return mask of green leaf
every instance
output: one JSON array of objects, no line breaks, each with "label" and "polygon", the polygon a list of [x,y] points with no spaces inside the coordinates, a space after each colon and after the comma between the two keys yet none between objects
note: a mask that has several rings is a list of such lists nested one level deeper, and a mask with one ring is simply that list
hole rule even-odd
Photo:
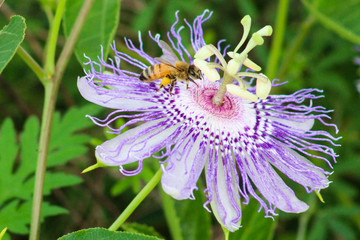
[{"label": "green leaf", "polygon": [[52,189],[55,189],[63,187],[72,186],[78,184],[82,182],[82,180],[80,177],[72,175],[61,173],[51,173],[47,172],[45,176],[45,180],[46,184],[44,187],[44,190],[43,194],[45,195],[49,195]]},{"label": "green leaf", "polygon": [[[110,48],[110,44],[114,37],[119,22],[120,8],[120,0],[95,0],[83,27],[74,50],[77,58],[84,68],[89,69],[89,66],[84,66],[83,63],[88,61],[84,56],[84,54],[94,60],[101,55],[100,45],[104,46],[103,47],[104,58],[106,59]],[[64,31],[66,36],[69,36],[73,26],[84,0],[80,1],[67,1],[64,14]]]},{"label": "green leaf", "polygon": [[312,4],[309,0],[302,0],[302,1],[306,8],[310,11],[313,16],[317,18],[320,22],[343,38],[356,44],[360,44],[360,27],[359,23],[360,15],[360,0],[347,0],[346,2],[335,0],[327,0],[311,1],[316,4]]},{"label": "green leaf", "polygon": [[121,225],[121,228],[127,232],[138,233],[144,234],[146,235],[155,236],[160,238],[164,238],[152,227],[147,225],[136,223],[125,223]]},{"label": "green leaf", "polygon": [[[0,228],[2,229],[6,226],[8,226],[10,232],[21,234],[27,234],[29,231],[28,226],[30,222],[32,205],[31,200],[24,202],[26,203],[19,204],[20,201],[16,200],[11,202],[1,209],[0,214]],[[41,221],[43,221],[44,217],[57,215],[67,213],[65,209],[57,206],[53,206],[46,202],[44,202],[42,206],[42,214]]]},{"label": "green leaf", "polygon": [[82,239],[91,240],[110,240],[108,239],[115,240],[159,240],[160,238],[145,235],[141,234],[124,232],[110,231],[106,229],[100,228],[93,228],[91,229],[87,229],[74,232],[59,238],[58,240],[84,240]]},{"label": "green leaf", "polygon": [[[34,175],[36,167],[38,144],[38,140],[40,128],[39,122],[36,117],[30,117],[25,121],[23,132],[20,134],[19,143],[17,141],[17,134],[11,119],[6,119],[0,128],[0,165],[2,169],[0,176],[0,229],[9,226],[9,232],[20,234],[27,234],[30,221],[32,204],[32,195],[34,187]],[[76,108],[70,109],[62,118],[58,112],[54,116],[54,120],[53,131],[51,137],[47,168],[64,164],[73,158],[83,154],[86,150],[85,144],[89,142],[91,138],[84,134],[79,134],[76,132],[94,124],[89,119],[85,118],[85,114],[97,114],[101,109],[100,107],[86,106],[82,108]],[[58,172],[52,172],[48,170],[45,175],[44,190],[42,195],[49,195],[53,189],[74,185],[81,182],[81,177]],[[53,206],[48,203],[44,202],[42,208],[42,218],[49,216],[66,213],[66,210],[57,206]]]},{"label": "green leaf", "polygon": [[277,222],[277,221],[270,218],[264,218],[264,211],[258,212],[259,207],[258,202],[251,198],[249,205],[242,205],[242,222],[241,220],[242,228],[233,233],[230,233],[230,240],[261,240],[272,239]]},{"label": "green leaf", "polygon": [[18,47],[23,40],[25,35],[25,31],[26,27],[25,20],[22,16],[14,15],[10,20],[9,24],[4,27],[0,32],[0,73],[1,73],[10,60],[11,60],[15,53]]}]

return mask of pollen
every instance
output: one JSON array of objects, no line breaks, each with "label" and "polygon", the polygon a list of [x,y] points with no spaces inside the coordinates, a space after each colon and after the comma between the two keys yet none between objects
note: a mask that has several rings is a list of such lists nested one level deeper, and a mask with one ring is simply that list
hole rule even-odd
[{"label": "pollen", "polygon": [[165,86],[171,83],[171,82],[170,78],[166,77],[164,77],[161,82],[161,85]]}]

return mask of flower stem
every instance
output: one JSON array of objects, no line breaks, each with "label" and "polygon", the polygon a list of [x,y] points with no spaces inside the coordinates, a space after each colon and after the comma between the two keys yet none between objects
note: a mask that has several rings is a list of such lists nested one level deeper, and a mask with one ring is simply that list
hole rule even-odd
[{"label": "flower stem", "polygon": [[304,240],[306,235],[307,230],[309,221],[311,217],[315,211],[316,207],[316,199],[315,194],[311,194],[310,197],[308,204],[310,206],[309,210],[301,214],[299,220],[299,224],[298,231],[296,236],[296,240]]},{"label": "flower stem", "polygon": [[180,225],[180,220],[176,212],[174,199],[173,199],[163,191],[160,191],[161,195],[162,204],[167,224],[169,228],[172,239],[177,240],[183,240],[183,238]]},{"label": "flower stem", "polygon": [[269,79],[273,79],[275,76],[278,68],[278,64],[281,52],[285,31],[286,21],[288,13],[288,10],[289,0],[279,0],[279,2],[276,20],[274,34],[274,39],[271,46],[270,53],[267,64],[266,74],[265,74]]},{"label": "flower stem", "polygon": [[70,57],[87,15],[90,10],[94,0],[85,1],[73,27],[69,37],[57,62],[54,75],[51,80],[46,81],[44,85],[45,89],[45,94],[42,118],[39,148],[39,153],[37,161],[37,166],[35,176],[35,180],[33,202],[29,240],[35,240],[39,239],[41,210],[45,171],[46,171],[46,164],[52,124],[54,110],[59,87],[66,65]]},{"label": "flower stem", "polygon": [[108,229],[112,231],[116,231],[127,219],[134,211],[140,204],[145,198],[156,186],[160,181],[162,173],[161,169],[159,169],[152,178],[147,184],[137,195],[127,207],[120,215],[115,221]]},{"label": "flower stem", "polygon": [[58,36],[59,31],[61,23],[61,20],[64,12],[66,1],[67,0],[60,0],[60,2],[58,3],[55,15],[54,21],[52,21],[50,35],[47,44],[47,48],[45,60],[45,69],[48,74],[48,75],[52,76],[54,74],[55,62],[55,54]]},{"label": "flower stem", "polygon": [[46,77],[45,73],[41,67],[31,56],[27,51],[20,46],[18,47],[17,53],[29,67],[36,75],[43,85],[45,85]]},{"label": "flower stem", "polygon": [[52,82],[45,83],[45,98],[43,110],[42,119],[40,139],[39,145],[37,165],[35,177],[35,183],[34,190],[32,211],[31,224],[30,235],[29,240],[35,240],[39,238],[40,224],[41,207],[42,203],[42,197],[44,184],[44,180],[46,168],[46,164],[48,149],[51,131],[52,122],[56,99],[57,93],[57,89]]}]

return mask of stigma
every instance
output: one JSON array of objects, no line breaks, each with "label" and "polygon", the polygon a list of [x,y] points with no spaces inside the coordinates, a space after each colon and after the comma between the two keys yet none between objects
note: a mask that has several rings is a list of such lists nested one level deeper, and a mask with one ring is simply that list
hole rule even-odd
[{"label": "stigma", "polygon": [[[265,42],[263,37],[272,35],[272,27],[268,25],[253,33],[250,39],[242,51],[238,53],[239,50],[244,44],[249,35],[251,24],[251,19],[249,15],[246,15],[241,21],[244,31],[240,41],[234,50],[226,53],[230,60],[226,61],[223,55],[214,45],[210,44],[206,45],[199,49],[195,55],[194,63],[210,81],[216,81],[222,79],[222,82],[218,91],[213,98],[213,104],[221,107],[226,91],[236,96],[241,97],[253,102],[257,102],[258,98],[266,99],[270,92],[271,88],[271,82],[267,76],[261,73],[256,73],[261,71],[261,67],[251,60],[248,57],[249,52],[257,46],[261,45]],[[256,90],[255,94],[248,91],[248,85],[244,78],[256,79]],[[244,64],[250,71],[240,72],[241,68]],[[209,61],[212,56],[216,57],[219,63]],[[223,74],[222,78],[220,75],[221,71]]]}]

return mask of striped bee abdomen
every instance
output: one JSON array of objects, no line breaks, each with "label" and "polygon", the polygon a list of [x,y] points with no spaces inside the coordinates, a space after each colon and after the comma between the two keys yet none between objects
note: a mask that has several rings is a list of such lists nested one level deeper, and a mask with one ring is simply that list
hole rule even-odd
[{"label": "striped bee abdomen", "polygon": [[164,77],[168,74],[174,69],[164,64],[155,64],[157,65],[153,65],[142,71],[139,78],[140,81],[146,81],[144,82],[160,79]]}]

